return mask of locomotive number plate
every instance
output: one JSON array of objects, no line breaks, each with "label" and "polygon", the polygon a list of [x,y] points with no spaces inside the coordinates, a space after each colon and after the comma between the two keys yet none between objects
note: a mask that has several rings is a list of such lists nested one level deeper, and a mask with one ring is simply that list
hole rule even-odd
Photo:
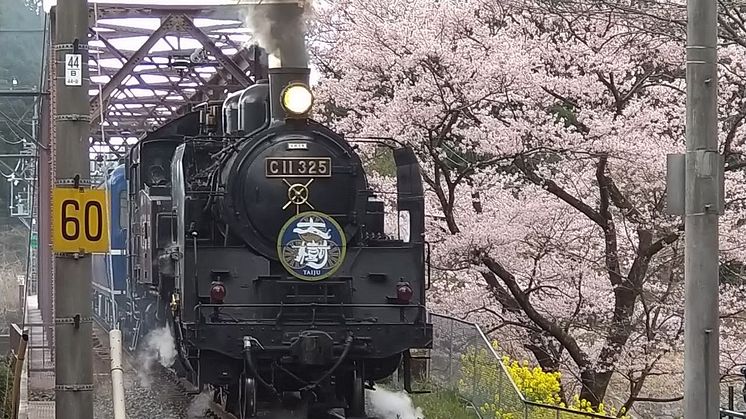
[{"label": "locomotive number plate", "polygon": [[300,177],[304,178],[321,177],[331,177],[331,157],[269,157],[265,159],[266,167],[265,172],[267,177],[287,178]]}]

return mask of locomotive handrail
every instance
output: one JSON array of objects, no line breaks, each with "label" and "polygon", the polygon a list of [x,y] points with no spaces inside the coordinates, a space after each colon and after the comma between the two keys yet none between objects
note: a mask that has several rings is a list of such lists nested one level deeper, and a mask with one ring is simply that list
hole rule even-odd
[{"label": "locomotive handrail", "polygon": [[262,308],[304,307],[308,306],[342,308],[423,308],[427,308],[423,305],[419,304],[385,304],[381,303],[375,304],[357,304],[335,303],[288,303],[284,304],[276,303],[272,304],[262,303],[227,303],[223,304],[197,304],[195,308],[201,307],[214,308],[218,308],[222,307],[229,308],[247,308],[251,307]]},{"label": "locomotive handrail", "polygon": [[[279,321],[285,325],[304,324],[312,323],[317,325],[326,324],[363,324],[383,326],[388,325],[408,325],[417,324],[426,327],[429,319],[427,308],[421,304],[361,304],[305,303],[272,304],[262,303],[251,304],[229,303],[227,304],[198,304],[194,306],[195,319],[199,319],[203,310],[210,309],[252,309],[275,308],[281,309],[306,308],[368,309],[397,309],[411,311],[417,311],[418,315],[408,322],[404,320],[397,322],[381,322],[367,318],[362,319],[348,318],[343,318],[343,321],[332,321],[327,319],[299,320],[280,320],[277,315],[271,317],[244,319],[234,319],[230,322],[219,322],[198,320],[199,323],[208,324],[227,324],[238,325],[275,323]],[[226,316],[231,314],[222,313]]]},{"label": "locomotive handrail", "polygon": [[426,241],[425,240],[426,252],[427,252],[426,256],[427,276],[427,280],[425,290],[428,291],[431,287],[431,246],[430,242]]},{"label": "locomotive handrail", "polygon": [[370,137],[356,137],[346,136],[343,138],[349,142],[369,143],[382,145],[391,149],[395,148],[389,144],[388,144],[383,141],[390,141],[402,148],[408,147],[405,143],[392,137],[378,137],[374,136]]}]

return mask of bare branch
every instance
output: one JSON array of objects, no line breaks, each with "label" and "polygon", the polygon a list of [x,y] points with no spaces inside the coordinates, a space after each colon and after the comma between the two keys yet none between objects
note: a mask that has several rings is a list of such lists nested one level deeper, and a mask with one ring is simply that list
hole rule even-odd
[{"label": "bare branch", "polygon": [[522,155],[514,160],[514,163],[528,179],[533,183],[544,188],[549,192],[556,196],[576,209],[600,226],[604,227],[605,221],[599,213],[581,200],[571,195],[552,180],[540,177],[528,163],[524,159]]}]

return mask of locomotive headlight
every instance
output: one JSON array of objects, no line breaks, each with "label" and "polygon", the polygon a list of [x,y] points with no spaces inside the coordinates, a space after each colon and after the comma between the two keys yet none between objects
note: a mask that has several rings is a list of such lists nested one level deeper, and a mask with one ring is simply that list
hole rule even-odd
[{"label": "locomotive headlight", "polygon": [[281,98],[281,102],[284,109],[288,112],[295,115],[301,115],[309,112],[313,104],[314,99],[309,87],[302,83],[291,83],[282,91]]}]

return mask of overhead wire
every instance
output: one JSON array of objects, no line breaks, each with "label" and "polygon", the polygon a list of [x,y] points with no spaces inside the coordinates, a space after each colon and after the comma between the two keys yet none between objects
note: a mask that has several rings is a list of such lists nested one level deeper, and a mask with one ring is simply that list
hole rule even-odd
[{"label": "overhead wire", "polygon": [[[35,153],[33,177],[30,183],[31,192],[30,194],[32,202],[29,203],[31,213],[31,217],[27,242],[27,259],[25,277],[24,297],[22,307],[22,321],[24,329],[27,323],[28,298],[31,288],[30,284],[31,269],[33,265],[39,262],[38,253],[36,258],[32,258],[32,244],[35,227],[38,232],[38,222],[33,222],[38,219],[38,210],[35,211],[39,204],[41,195],[40,188],[38,187],[39,167],[41,160],[41,149],[48,150],[48,148],[42,145],[36,137],[40,134],[40,130],[36,129],[30,139],[35,143]],[[39,68],[39,80],[38,91],[44,91],[47,56],[47,39],[49,28],[48,14],[44,13],[42,44]],[[39,125],[40,109],[42,105],[42,96],[37,96],[35,102],[34,121],[32,121],[32,127],[35,124]],[[38,276],[39,270],[37,265],[37,274]]]},{"label": "overhead wire", "polygon": [[[99,124],[101,136],[101,142],[106,145],[106,137],[104,125],[105,119],[104,120],[103,92],[102,94],[103,89],[99,82],[98,90],[99,112]],[[101,52],[97,47],[96,52],[97,57],[96,60],[97,74],[100,78],[102,76],[102,72],[100,63],[101,57]],[[98,23],[98,4],[94,2],[94,27],[96,27]],[[96,29],[94,37],[94,41],[100,42],[100,33]],[[102,169],[104,173],[104,179],[106,176],[106,165],[104,162]],[[97,150],[95,154],[99,154]],[[105,154],[107,153],[100,153]]]},{"label": "overhead wire", "polygon": [[[34,171],[33,180],[30,184],[31,192],[30,194],[32,202],[30,202],[31,219],[29,225],[29,231],[27,247],[27,260],[25,278],[25,282],[23,308],[23,322],[24,328],[26,327],[27,317],[26,313],[28,305],[28,300],[30,289],[31,289],[29,280],[32,266],[39,261],[38,254],[36,258],[32,258],[32,243],[35,227],[38,232],[38,220],[35,224],[35,219],[38,219],[38,210],[36,211],[37,217],[33,216],[35,212],[34,208],[37,207],[40,200],[40,189],[37,184],[39,175],[39,150],[37,147],[37,158],[34,162]],[[37,266],[37,276],[39,271]]]},{"label": "overhead wire", "polygon": [[10,179],[13,178],[14,174],[15,173],[5,174],[0,168],[0,176],[1,176],[6,179]]},{"label": "overhead wire", "polygon": [[5,136],[0,135],[0,141],[10,145],[16,145],[24,143],[24,140],[22,139],[15,141],[7,140],[5,137]]},{"label": "overhead wire", "polygon": [[[0,110],[0,115],[6,120],[6,124],[13,134],[17,137],[22,139],[25,136],[30,138],[33,135],[29,132],[22,126],[13,118],[4,112],[5,111]],[[15,126],[19,130],[20,130],[23,135],[19,135],[12,127],[10,123]]]}]

